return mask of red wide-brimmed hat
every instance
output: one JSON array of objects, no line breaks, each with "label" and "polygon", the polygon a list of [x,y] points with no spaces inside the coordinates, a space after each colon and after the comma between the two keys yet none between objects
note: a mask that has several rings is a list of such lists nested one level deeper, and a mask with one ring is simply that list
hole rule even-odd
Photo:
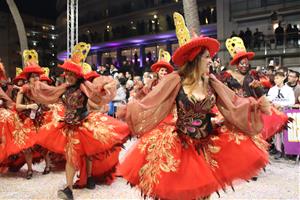
[{"label": "red wide-brimmed hat", "polygon": [[84,79],[87,80],[91,81],[91,80],[95,78],[100,77],[100,75],[95,71],[92,71],[88,72],[88,73],[84,75]]},{"label": "red wide-brimmed hat", "polygon": [[13,83],[16,84],[18,84],[16,83],[20,80],[25,80],[23,81],[27,80],[26,75],[21,72],[20,74],[13,79]]},{"label": "red wide-brimmed hat", "polygon": [[174,70],[173,66],[169,63],[171,59],[170,53],[169,52],[162,49],[160,49],[159,52],[158,61],[151,66],[151,70],[154,72],[158,72],[161,68],[166,68],[168,73],[168,74],[173,72]]},{"label": "red wide-brimmed hat", "polygon": [[242,58],[247,58],[248,60],[252,60],[255,55],[255,53],[253,52],[240,52],[238,53],[234,56],[230,62],[230,65],[237,65]]},{"label": "red wide-brimmed hat", "polygon": [[172,73],[174,70],[173,66],[167,62],[162,60],[159,61],[155,63],[151,66],[151,70],[154,72],[158,72],[161,68],[166,68],[168,72],[168,73]]},{"label": "red wide-brimmed hat", "polygon": [[83,67],[84,65],[84,60],[85,60],[90,49],[90,44],[84,43],[85,42],[80,42],[74,46],[72,52],[71,58],[67,60],[66,59],[62,65],[59,65],[59,67],[65,69],[63,70],[69,71],[74,73],[78,76],[80,77],[84,77]]},{"label": "red wide-brimmed hat", "polygon": [[201,36],[197,36],[195,32],[193,32],[193,36],[191,39],[190,33],[186,26],[185,25],[185,21],[183,16],[179,13],[175,12],[173,15],[175,27],[176,27],[176,34],[178,41],[179,47],[174,53],[172,57],[172,59],[175,64],[180,67],[184,65],[185,63],[193,61],[198,54],[206,49],[209,51],[211,57],[214,57],[217,52],[219,51],[220,45],[220,44],[216,39],[208,37]]},{"label": "red wide-brimmed hat", "polygon": [[40,76],[40,81],[47,81],[48,84],[51,84],[53,82],[47,75],[43,74]]},{"label": "red wide-brimmed hat", "polygon": [[28,78],[27,76],[31,73],[39,74],[40,75],[44,73],[44,72],[40,66],[35,63],[30,63],[24,68],[22,73]]},{"label": "red wide-brimmed hat", "polygon": [[253,59],[253,58],[255,54],[254,52],[247,52],[245,47],[244,44],[243,40],[239,37],[231,37],[233,38],[228,38],[225,43],[226,47],[230,54],[232,58],[231,62],[230,60],[230,65],[237,65],[242,58],[246,58],[249,60]]},{"label": "red wide-brimmed hat", "polygon": [[67,71],[69,71],[75,73],[77,76],[82,77],[83,77],[83,71],[82,66],[78,63],[76,63],[69,59],[70,60],[66,60],[62,65],[57,65],[61,68]]},{"label": "red wide-brimmed hat", "polygon": [[180,67],[184,65],[185,63],[193,61],[198,54],[205,49],[209,51],[211,57],[214,57],[219,50],[220,46],[220,44],[216,39],[208,37],[200,36],[190,40],[190,41],[182,46],[179,47],[174,53],[172,57],[173,62]]}]

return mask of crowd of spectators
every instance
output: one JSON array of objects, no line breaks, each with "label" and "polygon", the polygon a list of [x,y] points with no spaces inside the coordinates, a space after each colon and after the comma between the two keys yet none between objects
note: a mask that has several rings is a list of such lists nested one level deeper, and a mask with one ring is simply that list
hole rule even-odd
[{"label": "crowd of spectators", "polygon": [[292,26],[291,24],[288,24],[285,29],[282,27],[281,22],[278,22],[278,27],[274,30],[274,34],[272,35],[266,35],[257,28],[256,28],[254,33],[253,34],[249,27],[245,29],[247,30],[240,30],[239,34],[238,34],[234,31],[232,31],[231,37],[237,36],[243,39],[244,44],[247,49],[257,49],[259,50],[266,45],[270,48],[275,49],[273,48],[277,48],[277,46],[281,46],[285,44],[286,47],[298,47],[299,45],[300,34],[296,24]]}]

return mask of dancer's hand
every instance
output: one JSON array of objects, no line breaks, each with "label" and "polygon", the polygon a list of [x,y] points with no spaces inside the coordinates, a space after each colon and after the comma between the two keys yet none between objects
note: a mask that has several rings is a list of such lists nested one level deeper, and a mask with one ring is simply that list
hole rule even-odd
[{"label": "dancer's hand", "polygon": [[27,105],[28,110],[29,109],[36,110],[38,109],[38,105],[34,103],[35,104],[31,104]]}]

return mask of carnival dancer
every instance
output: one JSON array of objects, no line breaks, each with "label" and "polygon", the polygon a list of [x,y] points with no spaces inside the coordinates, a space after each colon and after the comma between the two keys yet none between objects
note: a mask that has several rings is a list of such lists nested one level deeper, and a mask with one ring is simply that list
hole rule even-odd
[{"label": "carnival dancer", "polygon": [[12,136],[7,141],[6,151],[7,155],[7,159],[1,164],[8,167],[15,166],[16,162],[22,161],[22,164],[25,156],[26,163],[28,168],[26,178],[31,179],[33,175],[32,165],[33,159],[33,153],[37,151],[39,155],[43,155],[46,163],[45,168],[43,174],[48,174],[50,171],[50,162],[47,150],[40,147],[36,145],[37,131],[45,121],[44,116],[47,111],[43,106],[39,105],[28,97],[30,96],[29,91],[25,88],[31,87],[34,83],[34,82],[39,80],[39,76],[44,72],[38,64],[38,56],[36,50],[25,50],[23,53],[25,67],[22,73],[28,81],[20,90],[17,95],[16,102],[16,109],[18,114],[12,119],[8,118],[7,123],[10,127],[13,122],[14,128],[9,131],[9,134]]},{"label": "carnival dancer", "polygon": [[134,89],[133,96],[136,99],[140,100],[146,96],[166,75],[172,73],[174,70],[173,66],[169,63],[171,57],[169,53],[170,52],[165,51],[162,49],[160,49],[159,52],[159,56],[158,61],[151,66],[151,71],[157,74],[158,79],[147,79],[144,84],[140,81]]},{"label": "carnival dancer", "polygon": [[[131,100],[124,110],[126,114],[126,120],[133,134],[140,136],[140,138],[121,163],[118,169],[119,173],[134,186],[138,187],[145,196],[164,199],[197,199],[206,197],[222,188],[232,184],[235,179],[249,179],[268,163],[268,154],[261,145],[265,142],[258,139],[255,143],[250,137],[260,132],[263,127],[261,116],[262,112],[270,113],[269,104],[265,97],[259,99],[238,97],[235,93],[219,81],[213,75],[209,75],[209,68],[212,63],[211,59],[219,50],[219,42],[212,38],[195,36],[191,39],[183,18],[179,13],[174,13],[176,32],[180,47],[176,50],[172,58],[174,63],[179,67],[179,71],[168,75],[141,101]],[[166,126],[164,130],[157,130],[156,127],[173,109],[176,102],[178,119],[175,126]],[[211,121],[211,109],[216,103],[226,121],[224,125],[215,126]]]},{"label": "carnival dancer", "polygon": [[[67,188],[58,191],[58,197],[64,199],[73,199],[73,194],[72,190],[73,184],[73,179],[76,172],[86,163],[87,187],[91,189],[95,187],[95,181],[93,175],[92,159],[97,159],[97,156],[105,155],[114,150],[114,148],[121,146],[129,132],[126,124],[110,118],[103,114],[91,115],[87,109],[87,103],[89,99],[98,105],[107,104],[113,97],[116,89],[114,80],[110,77],[101,77],[94,79],[93,83],[84,80],[82,69],[82,64],[90,49],[90,45],[83,43],[79,43],[74,48],[71,59],[66,60],[60,67],[65,70],[66,83],[57,87],[49,86],[40,82],[36,82],[34,86],[27,88],[30,92],[31,98],[38,102],[46,104],[51,104],[55,103],[61,99],[65,107],[65,114],[63,118],[53,118],[52,122],[48,123],[39,130],[38,144],[56,153],[64,153],[66,157],[66,169]],[[104,179],[106,174],[103,174]]]},{"label": "carnival dancer", "polygon": [[[105,184],[110,185],[115,178],[115,171],[116,167],[119,162],[119,154],[122,148],[117,146],[109,150],[109,154],[100,154],[93,156],[92,163],[89,163],[90,161],[83,160],[80,169],[79,179],[76,182],[73,187],[76,188],[83,188],[85,187],[89,189],[93,189],[95,187],[94,183]],[[106,117],[110,124],[117,124],[122,125],[118,129],[120,134],[128,135],[128,129],[126,125],[119,122],[114,118],[108,116],[102,113],[106,113],[108,106],[107,104],[103,105],[98,105],[89,99],[87,104],[89,113],[89,118],[101,119]],[[92,70],[90,65],[86,63],[83,63],[83,71],[85,80],[92,82],[96,78],[101,77],[98,73]],[[86,167],[87,165],[92,167],[89,173]]]},{"label": "carnival dancer", "polygon": [[[247,52],[242,39],[238,37],[233,37],[226,40],[226,47],[232,58],[229,64],[236,67],[236,71],[230,70],[224,71],[217,75],[217,77],[240,96],[245,97],[253,97],[257,99],[266,94],[266,93],[272,85],[266,76],[259,72],[255,70],[251,70],[249,60],[252,60],[255,54],[254,52]],[[274,107],[271,107],[272,113],[269,117],[268,115],[263,115],[264,123],[265,125],[260,135],[266,140],[270,138],[275,134],[285,128],[288,122],[288,117],[283,113],[279,111]]]}]

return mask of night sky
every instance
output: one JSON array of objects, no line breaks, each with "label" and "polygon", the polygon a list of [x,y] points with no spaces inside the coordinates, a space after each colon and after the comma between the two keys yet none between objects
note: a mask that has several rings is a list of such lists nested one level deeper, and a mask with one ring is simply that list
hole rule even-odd
[{"label": "night sky", "polygon": [[[42,18],[54,20],[56,19],[58,15],[56,9],[56,4],[57,0],[15,0],[15,2],[21,14],[25,14]],[[0,0],[0,11],[9,12],[10,12],[6,2],[6,0]]]}]

